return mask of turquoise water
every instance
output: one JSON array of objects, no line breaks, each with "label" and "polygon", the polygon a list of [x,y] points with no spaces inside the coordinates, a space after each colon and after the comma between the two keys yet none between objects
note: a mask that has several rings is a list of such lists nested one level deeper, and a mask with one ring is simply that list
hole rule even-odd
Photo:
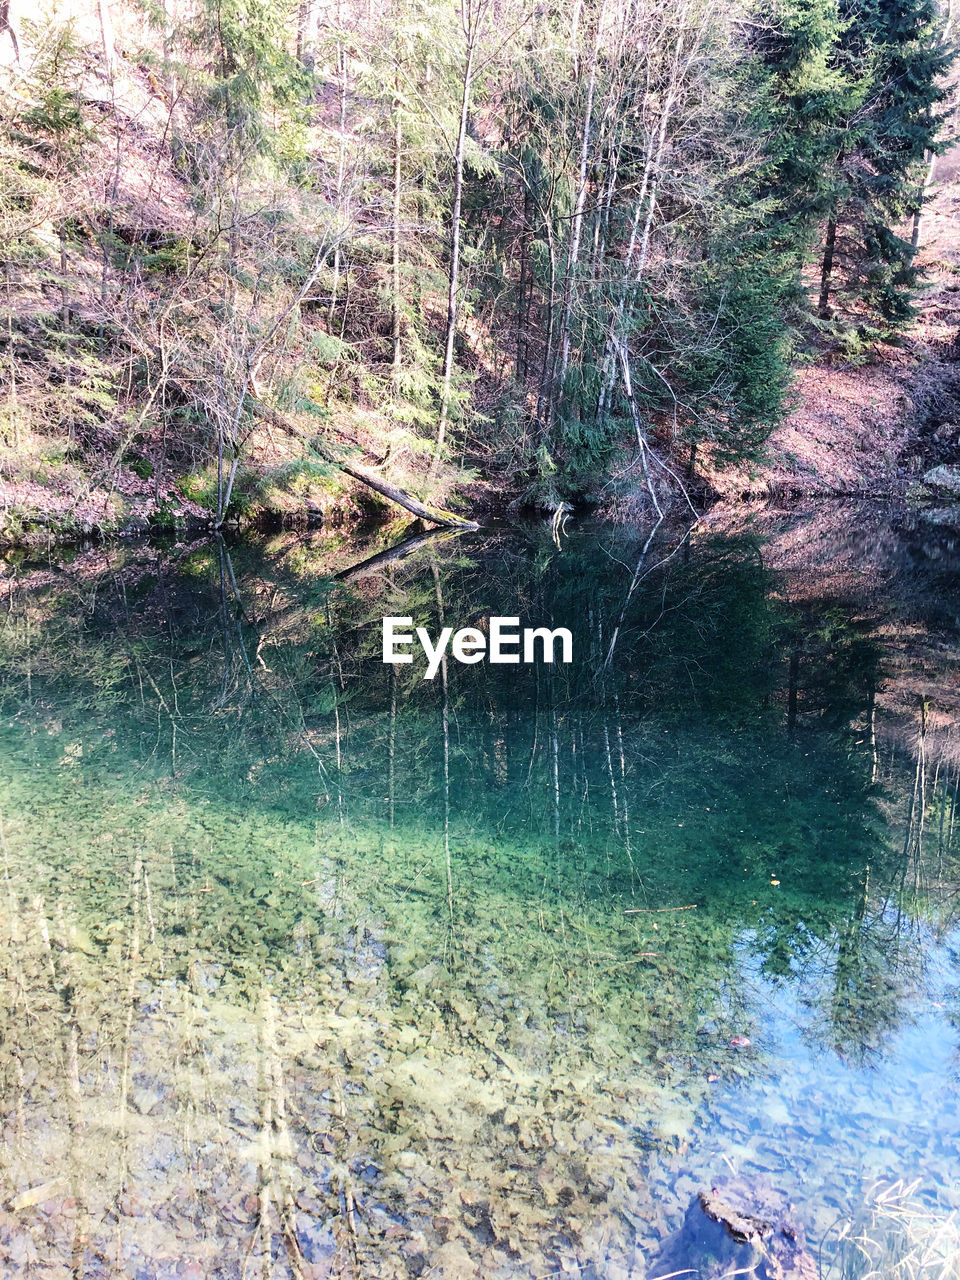
[{"label": "turquoise water", "polygon": [[[422,540],[391,559],[386,533],[362,543],[343,534],[92,550],[54,560],[8,562],[0,586],[0,814],[3,838],[0,1261],[9,1276],[647,1276],[695,1192],[726,1181],[790,1197],[823,1275],[941,1275],[956,1267],[958,1187],[958,957],[956,552],[949,534],[882,514],[855,512],[682,529],[581,526],[556,543],[547,527]],[[408,614],[434,633],[504,615],[573,630],[575,661],[568,666],[445,666],[434,681],[380,661],[380,618]]]}]

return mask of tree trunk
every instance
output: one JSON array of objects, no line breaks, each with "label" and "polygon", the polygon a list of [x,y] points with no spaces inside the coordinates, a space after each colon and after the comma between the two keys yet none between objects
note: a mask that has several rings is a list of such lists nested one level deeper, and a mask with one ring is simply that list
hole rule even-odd
[{"label": "tree trunk", "polygon": [[[663,104],[658,129],[656,147],[648,150],[645,159],[626,258],[624,289],[610,318],[601,389],[598,416],[602,419],[616,381],[616,352],[625,320],[629,319],[634,295],[643,280],[652,237],[653,223],[657,205],[657,176],[661,169],[673,108],[678,90],[679,65],[679,51],[676,50],[673,70],[674,80]],[[643,230],[639,240],[639,253],[637,235],[642,220]]]},{"label": "tree trunk", "polygon": [[391,238],[392,284],[391,323],[393,352],[392,365],[394,384],[398,384],[401,366],[401,303],[400,280],[400,238],[402,129],[399,90],[399,73],[394,79],[394,120],[393,191]]},{"label": "tree trunk", "polygon": [[58,229],[59,247],[60,288],[61,302],[61,321],[63,330],[66,335],[70,327],[70,310],[67,277],[68,260],[66,246],[66,233],[65,224],[61,222]]},{"label": "tree trunk", "polygon": [[113,30],[112,22],[108,0],[98,0],[98,14],[105,61],[107,72],[112,84],[115,77],[116,63]]},{"label": "tree trunk", "polygon": [[471,529],[480,528],[475,522],[463,519],[450,512],[428,506],[403,490],[348,463],[334,459],[324,454],[324,459],[361,483],[420,518],[437,525],[448,528]]},{"label": "tree trunk", "polygon": [[7,348],[9,355],[9,414],[13,430],[13,443],[15,449],[19,449],[21,444],[19,423],[20,419],[17,389],[17,363],[12,322],[13,313],[11,305],[11,282],[10,275],[11,269],[9,261],[4,264],[4,273],[7,301]]},{"label": "tree trunk", "polygon": [[925,157],[927,168],[924,183],[918,190],[916,207],[913,215],[911,240],[912,252],[915,255],[919,247],[921,233],[923,206],[927,192],[934,180],[937,156],[935,152],[930,152]]},{"label": "tree trunk", "polygon": [[314,63],[317,29],[316,0],[301,0],[298,10],[296,45],[297,59],[306,66],[312,68]]},{"label": "tree trunk", "polygon": [[9,36],[12,44],[15,61],[20,62],[19,45],[11,14],[11,0],[0,0],[0,37],[6,32]]},{"label": "tree trunk", "polygon": [[[346,104],[347,82],[347,56],[343,44],[338,46],[337,58],[339,103],[338,156],[336,195],[335,205],[341,215],[345,212],[343,195],[344,191],[346,158]],[[341,253],[339,240],[334,249],[333,280],[328,317],[328,327],[333,331],[335,312],[339,297],[341,266]],[[341,335],[344,328],[341,324]]]},{"label": "tree trunk", "polygon": [[528,326],[529,322],[528,289],[530,270],[530,243],[531,239],[530,218],[530,194],[525,184],[520,242],[520,269],[516,318],[516,337],[515,376],[518,383],[523,380],[527,370],[527,352],[529,344]]},{"label": "tree trunk", "polygon": [[543,422],[548,416],[549,380],[553,357],[555,296],[557,277],[557,257],[549,209],[544,214],[544,223],[548,246],[549,274],[545,321],[543,327],[546,334],[546,341],[540,375],[538,391],[537,414],[538,421]]},{"label": "tree trunk", "polygon": [[480,528],[477,523],[457,516],[453,513],[440,508],[431,507],[399,488],[361,468],[332,456],[317,436],[312,438],[276,410],[251,396],[252,407],[264,418],[307,446],[312,453],[323,461],[334,466],[357,481],[427,522],[446,528],[470,530]]},{"label": "tree trunk", "polygon": [[630,408],[646,486],[657,515],[662,518],[663,514],[652,481],[648,459],[649,451],[640,416],[639,409],[633,391],[628,352],[625,341],[621,340],[618,345],[624,390]]},{"label": "tree trunk", "polygon": [[820,319],[827,319],[830,313],[829,306],[829,300],[831,288],[831,279],[834,263],[837,228],[836,218],[832,216],[828,221],[824,253],[821,274],[821,284],[818,305],[818,315]]},{"label": "tree trunk", "polygon": [[798,714],[799,677],[800,667],[800,652],[799,647],[795,646],[791,651],[789,667],[788,690],[787,729],[789,735],[793,736],[796,730]]},{"label": "tree trunk", "polygon": [[577,197],[571,229],[570,247],[568,252],[564,288],[564,308],[559,356],[559,365],[555,379],[554,400],[559,395],[569,363],[574,295],[574,277],[578,266],[584,214],[587,196],[590,143],[593,130],[593,111],[601,41],[607,1],[604,0],[599,13],[593,49],[581,135]]},{"label": "tree trunk", "polygon": [[459,119],[458,135],[454,158],[454,198],[451,218],[450,257],[448,284],[448,302],[440,414],[437,437],[437,451],[431,467],[431,474],[435,474],[444,445],[450,404],[455,336],[458,316],[458,295],[461,248],[461,218],[465,144],[472,90],[473,69],[478,25],[483,0],[476,0],[477,12],[469,10],[465,31],[467,40]]}]

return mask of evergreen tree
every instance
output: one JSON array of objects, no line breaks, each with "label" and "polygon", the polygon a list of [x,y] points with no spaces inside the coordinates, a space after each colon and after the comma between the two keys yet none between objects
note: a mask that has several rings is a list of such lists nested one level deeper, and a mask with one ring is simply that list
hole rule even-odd
[{"label": "evergreen tree", "polygon": [[743,74],[743,99],[753,104],[743,127],[764,139],[763,158],[752,180],[750,197],[756,207],[757,227],[767,239],[768,265],[780,278],[785,297],[801,314],[806,313],[806,292],[801,279],[818,226],[832,207],[836,194],[835,160],[842,121],[856,106],[858,90],[835,63],[835,52],[844,32],[836,0],[785,0],[761,11],[751,49],[754,56]]},{"label": "evergreen tree", "polygon": [[820,275],[819,314],[822,320],[831,316],[831,300],[841,300],[870,322],[893,327],[912,316],[911,295],[918,277],[911,240],[899,233],[916,206],[927,154],[938,147],[937,136],[944,116],[936,110],[946,94],[941,80],[954,55],[945,46],[934,0],[840,0],[843,35],[834,55],[834,65],[856,89],[839,131],[834,163],[834,193],[826,224]]}]

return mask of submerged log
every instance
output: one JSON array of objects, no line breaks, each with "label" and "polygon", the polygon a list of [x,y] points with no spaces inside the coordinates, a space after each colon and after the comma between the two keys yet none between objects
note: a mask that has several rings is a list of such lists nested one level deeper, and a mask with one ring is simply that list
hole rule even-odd
[{"label": "submerged log", "polygon": [[649,1280],[664,1280],[669,1276],[683,1276],[687,1280],[715,1280],[735,1274],[749,1280],[818,1280],[819,1272],[815,1259],[806,1247],[803,1231],[792,1218],[790,1204],[781,1193],[769,1189],[749,1188],[737,1182],[697,1194],[687,1210],[682,1228],[666,1241],[663,1250],[649,1268]]}]

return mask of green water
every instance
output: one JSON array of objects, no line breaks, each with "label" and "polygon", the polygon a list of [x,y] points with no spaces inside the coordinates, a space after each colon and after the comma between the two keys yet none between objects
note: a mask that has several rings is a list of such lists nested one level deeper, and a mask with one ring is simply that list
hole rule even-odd
[{"label": "green water", "polygon": [[[953,536],[874,511],[693,530],[580,526],[555,543],[547,526],[422,541],[402,557],[358,564],[390,543],[337,533],[226,544],[93,549],[58,560],[9,560],[0,581],[0,800],[3,910],[0,914],[0,1269],[5,1276],[156,1278],[322,1276],[643,1277],[696,1191],[727,1180],[789,1196],[824,1275],[864,1276],[884,1249],[881,1275],[954,1275],[959,1202],[960,832],[955,833],[959,635]],[[381,617],[407,614],[431,630],[476,625],[496,613],[574,631],[571,666],[446,666],[435,680],[380,662]]]}]

